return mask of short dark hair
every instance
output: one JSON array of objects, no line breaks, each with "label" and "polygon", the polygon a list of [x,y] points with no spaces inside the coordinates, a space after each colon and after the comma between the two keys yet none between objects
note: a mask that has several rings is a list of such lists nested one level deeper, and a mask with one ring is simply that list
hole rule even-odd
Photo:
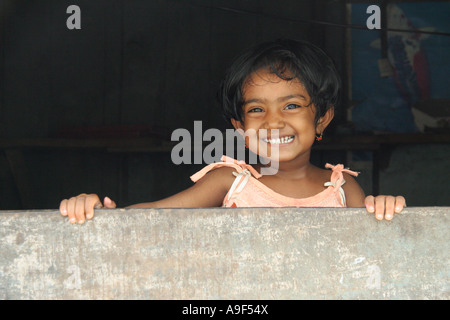
[{"label": "short dark hair", "polygon": [[289,81],[297,79],[304,85],[311,98],[311,103],[315,105],[316,111],[315,122],[322,118],[328,109],[336,107],[339,102],[341,85],[339,76],[332,60],[325,52],[318,47],[306,41],[283,39],[279,39],[274,41],[266,42],[252,47],[248,49],[234,61],[228,70],[220,86],[218,94],[218,101],[222,108],[225,117],[229,122],[232,118],[238,121],[243,121],[243,89],[249,76],[256,71],[263,68],[282,79]]}]

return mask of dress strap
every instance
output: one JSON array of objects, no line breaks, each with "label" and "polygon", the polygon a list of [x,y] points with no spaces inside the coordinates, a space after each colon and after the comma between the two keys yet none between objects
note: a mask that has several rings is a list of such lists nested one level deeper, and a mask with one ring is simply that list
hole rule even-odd
[{"label": "dress strap", "polygon": [[343,175],[343,171],[349,174],[354,176],[358,176],[359,172],[352,171],[347,168],[344,168],[343,164],[332,165],[328,163],[324,166],[327,168],[331,168],[332,170],[330,181],[325,184],[327,186],[331,185],[336,189],[334,190],[339,190],[339,189],[345,182]]},{"label": "dress strap", "polygon": [[354,171],[349,170],[348,168],[343,168],[345,167],[341,164],[335,165],[335,166],[327,163],[325,166],[327,168],[331,168],[332,170],[331,178],[330,179],[331,181],[324,184],[326,186],[333,186],[334,188],[334,192],[339,194],[341,200],[341,204],[345,207],[346,207],[346,200],[345,193],[342,187],[342,186],[345,182],[345,179],[343,177],[343,172],[345,172],[349,174],[354,176],[358,176],[359,173]]},{"label": "dress strap", "polygon": [[237,173],[241,173],[246,170],[252,174],[256,178],[260,178],[262,175],[255,170],[252,166],[245,163],[245,161],[240,160],[236,160],[230,157],[223,155],[221,158],[222,161],[220,162],[211,163],[190,177],[193,182],[195,182],[202,178],[205,174],[212,170],[217,168],[226,166],[227,167],[232,167],[236,169]]}]

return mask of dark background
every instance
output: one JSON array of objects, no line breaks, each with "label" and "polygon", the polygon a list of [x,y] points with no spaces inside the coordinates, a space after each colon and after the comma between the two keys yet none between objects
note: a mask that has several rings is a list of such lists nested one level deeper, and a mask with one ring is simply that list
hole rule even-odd
[{"label": "dark background", "polygon": [[[189,177],[204,165],[173,165],[170,156],[170,133],[177,128],[192,130],[194,120],[203,120],[203,129],[216,128],[223,130],[230,127],[222,117],[215,101],[217,87],[227,67],[243,49],[255,43],[282,37],[308,40],[322,47],[334,60],[343,79],[344,90],[343,103],[328,134],[331,138],[349,130],[352,126],[346,120],[346,109],[350,106],[348,60],[350,51],[348,35],[347,1],[260,0],[256,1],[172,0],[48,0],[42,1],[0,0],[1,25],[0,56],[0,210],[58,208],[60,200],[84,192],[110,196],[121,206],[166,197],[191,185]],[[449,205],[449,143],[417,143],[410,142],[386,148],[388,156],[374,175],[379,175],[378,193],[394,193],[406,195],[408,205]],[[373,166],[370,160],[365,163],[352,161],[352,146],[343,148],[319,148],[312,159],[319,165],[341,162],[364,173],[359,180],[368,195],[373,191]],[[66,8],[73,3],[81,8],[81,30],[68,30]],[[360,149],[364,141],[355,143]]]}]

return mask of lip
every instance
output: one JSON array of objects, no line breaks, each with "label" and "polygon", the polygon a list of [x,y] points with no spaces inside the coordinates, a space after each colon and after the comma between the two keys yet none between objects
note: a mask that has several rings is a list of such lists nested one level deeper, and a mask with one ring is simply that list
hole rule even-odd
[{"label": "lip", "polygon": [[264,138],[260,138],[261,141],[270,145],[273,145],[282,146],[291,144],[295,139],[295,135],[283,135],[276,139]]}]

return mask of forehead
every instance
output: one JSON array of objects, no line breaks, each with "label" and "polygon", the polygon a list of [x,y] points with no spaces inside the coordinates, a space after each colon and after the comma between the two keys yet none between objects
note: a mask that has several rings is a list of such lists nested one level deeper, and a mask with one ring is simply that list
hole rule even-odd
[{"label": "forehead", "polygon": [[297,95],[299,94],[303,96],[309,101],[310,97],[303,83],[297,78],[290,80],[283,80],[275,74],[263,69],[261,69],[249,75],[243,85],[243,96],[244,100],[255,98],[265,98],[267,99],[291,95]]}]

